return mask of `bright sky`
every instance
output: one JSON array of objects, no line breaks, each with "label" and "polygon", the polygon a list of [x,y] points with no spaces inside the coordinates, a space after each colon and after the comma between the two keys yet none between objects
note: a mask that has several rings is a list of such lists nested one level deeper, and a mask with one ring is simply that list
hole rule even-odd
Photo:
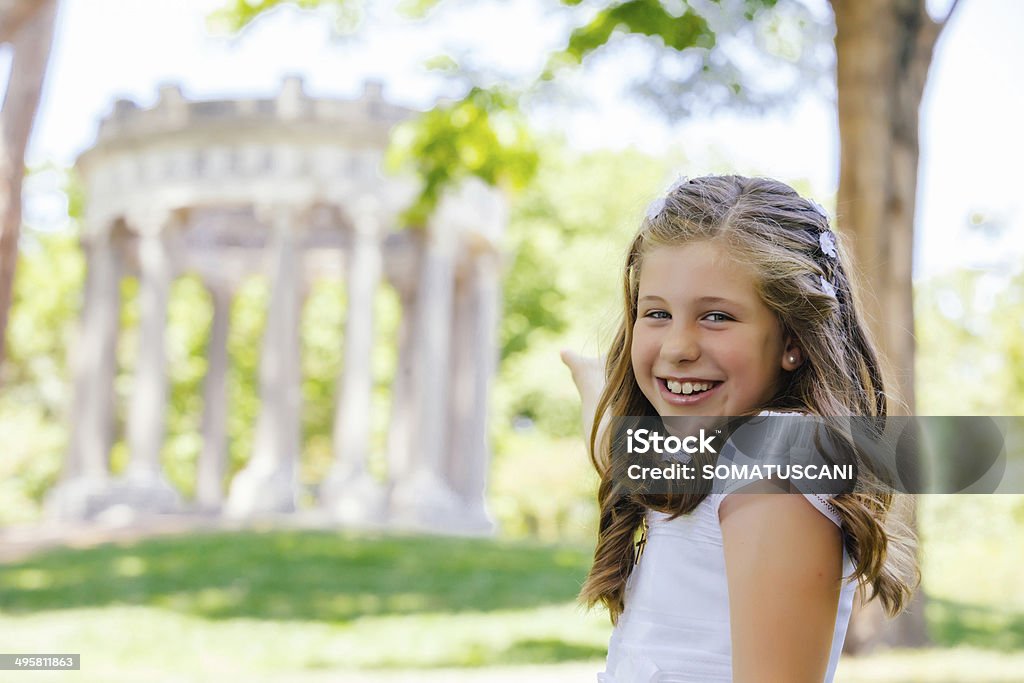
[{"label": "bright sky", "polygon": [[[461,47],[487,63],[512,72],[534,72],[564,33],[560,18],[543,13],[537,0],[498,3],[449,0],[430,28],[414,24],[396,26],[356,39],[334,39],[324,19],[289,10],[255,24],[240,39],[210,38],[203,19],[224,0],[63,0],[47,86],[29,153],[29,162],[68,164],[93,142],[98,121],[121,96],[151,106],[160,83],[177,82],[189,98],[273,96],[285,74],[303,74],[310,94],[331,97],[356,97],[366,77],[385,81],[385,97],[418,107],[428,107],[443,86],[419,67],[426,58]],[[1017,162],[1024,158],[1024,137],[1018,131],[1024,116],[1024,91],[1015,85],[1024,69],[1024,44],[1017,35],[1024,22],[1024,3],[1013,0],[965,0],[944,35],[933,64],[922,116],[916,278],[967,265],[1002,270],[1024,266],[1024,202]],[[636,146],[656,153],[674,145],[686,150],[693,163],[687,174],[733,170],[809,181],[821,202],[829,205],[837,187],[838,143],[833,104],[808,96],[789,114],[751,120],[725,115],[688,121],[671,129],[626,102],[615,87],[598,87],[591,78],[593,107],[565,119],[571,142],[583,148]],[[975,212],[1005,227],[999,244],[969,235],[965,225]],[[606,66],[605,74],[628,76],[629,62]]]}]

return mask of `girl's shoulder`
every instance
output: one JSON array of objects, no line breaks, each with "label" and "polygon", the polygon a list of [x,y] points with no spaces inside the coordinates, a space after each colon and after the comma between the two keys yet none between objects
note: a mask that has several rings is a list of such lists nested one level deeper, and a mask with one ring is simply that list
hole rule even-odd
[{"label": "girl's shoulder", "polygon": [[[818,511],[838,526],[842,527],[841,515],[831,501],[833,494],[820,492],[802,492],[803,497]],[[712,508],[716,513],[722,502],[727,496],[742,490],[750,481],[735,481],[725,482],[723,486],[709,496]],[[798,410],[773,410],[769,409],[760,411],[756,417],[818,417],[809,412]],[[758,435],[764,438],[769,442],[778,437],[777,430],[768,430],[767,432],[759,431]],[[788,433],[787,429],[783,427],[784,431]],[[749,462],[756,462],[752,458]],[[760,444],[764,447],[769,444]],[[742,455],[739,459],[743,461]]]},{"label": "girl's shoulder", "polygon": [[[774,495],[800,495],[804,497],[810,505],[840,528],[843,526],[841,516],[838,510],[831,502],[832,494],[808,493],[792,494],[771,494]],[[738,491],[715,493],[709,494],[709,501],[712,509],[717,516],[723,500],[728,496],[738,493]]]}]

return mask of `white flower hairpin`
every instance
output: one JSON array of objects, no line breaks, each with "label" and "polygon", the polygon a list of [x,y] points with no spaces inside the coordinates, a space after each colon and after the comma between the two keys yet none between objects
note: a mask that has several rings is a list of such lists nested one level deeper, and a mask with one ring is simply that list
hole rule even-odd
[{"label": "white flower hairpin", "polygon": [[806,200],[810,203],[816,212],[827,220],[829,220],[829,215],[822,205],[812,199]]},{"label": "white flower hairpin", "polygon": [[838,258],[838,253],[834,233],[830,230],[825,230],[819,234],[819,245],[823,253],[835,260]]},{"label": "white flower hairpin", "polygon": [[658,197],[649,204],[646,211],[646,215],[647,219],[652,221],[656,219],[661,213],[663,211],[666,204],[666,197]]},{"label": "white flower hairpin", "polygon": [[[830,259],[834,260],[838,260],[838,249],[835,234],[827,227],[830,221],[829,215],[822,205],[812,199],[807,199],[813,210],[825,219],[826,228],[818,233],[818,245],[824,255]],[[819,278],[819,286],[821,291],[826,295],[834,299],[838,299],[835,287],[825,276],[821,275]]]},{"label": "white flower hairpin", "polygon": [[655,220],[661,214],[665,207],[667,202],[667,197],[673,194],[683,185],[689,182],[688,176],[680,176],[666,191],[663,195],[657,198],[650,203],[646,210],[646,216],[648,220]]},{"label": "white flower hairpin", "polygon": [[669,188],[666,193],[667,195],[671,195],[683,185],[689,182],[689,178],[684,175],[678,178]]},{"label": "white flower hairpin", "polygon": [[820,287],[822,292],[828,296],[833,298],[837,298],[836,291],[834,287],[830,281],[823,276],[819,276]]}]

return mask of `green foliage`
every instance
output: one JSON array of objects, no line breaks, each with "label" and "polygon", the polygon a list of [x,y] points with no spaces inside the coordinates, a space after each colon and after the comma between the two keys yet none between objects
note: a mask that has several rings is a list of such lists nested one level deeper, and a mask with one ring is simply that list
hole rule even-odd
[{"label": "green foliage", "polygon": [[514,259],[505,280],[505,313],[502,321],[501,336],[501,355],[503,359],[528,350],[531,338],[537,332],[561,333],[567,325],[561,312],[566,296],[546,278],[558,267],[554,253],[541,246],[541,240],[523,239],[516,249]]},{"label": "green foliage", "polygon": [[67,447],[67,436],[64,418],[69,395],[68,358],[76,350],[74,321],[80,305],[80,294],[84,281],[84,263],[75,234],[43,234],[26,227],[22,234],[22,255],[16,272],[10,321],[7,332],[7,356],[3,365],[0,398],[0,432],[5,438],[0,453],[0,521],[30,521],[38,515],[38,502],[59,476],[62,459]]},{"label": "green foliage", "polygon": [[261,403],[259,388],[259,362],[269,297],[269,288],[265,277],[252,277],[245,281],[236,291],[229,322],[228,345],[229,366],[228,379],[228,398],[230,407],[228,413],[228,479],[244,467],[252,453],[255,424]]},{"label": "green foliage", "polygon": [[1024,334],[1024,268],[1021,268],[997,297],[990,310],[991,322],[991,343],[1001,352],[1002,381],[1002,396],[1005,400],[1001,405],[1001,414],[1024,415]]},{"label": "green foliage", "polygon": [[348,311],[346,289],[343,282],[336,280],[322,280],[313,285],[304,307],[302,319],[302,347],[301,351],[303,408],[302,412],[303,432],[303,456],[300,466],[300,480],[307,485],[323,480],[334,460],[330,427],[333,423],[337,381],[343,366],[344,323]]},{"label": "green foliage", "polygon": [[[336,280],[320,280],[313,285],[304,306],[301,324],[301,336],[303,451],[300,466],[300,480],[307,491],[312,491],[327,475],[335,460],[332,431],[336,412],[338,382],[344,371],[345,324],[348,310],[346,289],[343,282]],[[371,361],[375,381],[371,402],[371,448],[375,454],[384,455],[390,409],[391,386],[397,363],[397,348],[393,343],[374,344]],[[374,321],[376,338],[382,340],[395,340],[402,312],[397,294],[386,285],[378,291],[374,304]],[[386,465],[384,457],[371,457],[370,470],[383,477]]]},{"label": "green foliage", "polygon": [[[471,177],[507,190],[515,190],[525,185],[533,175],[537,164],[537,152],[524,117],[519,108],[520,95],[500,85],[488,87],[471,87],[463,97],[451,103],[440,103],[417,119],[404,125],[395,133],[388,157],[392,169],[411,168],[422,183],[422,190],[402,218],[405,225],[423,227],[446,191]],[[238,32],[266,12],[289,4],[303,9],[332,8],[337,23],[346,17],[345,26],[352,30],[358,23],[359,3],[352,0],[231,0],[210,17],[210,24]],[[406,0],[398,9],[407,16],[424,17],[441,0]],[[451,59],[434,65],[449,69],[455,64]]]},{"label": "green foliage", "polygon": [[4,385],[18,386],[31,393],[24,396],[29,400],[36,400],[46,407],[48,414],[56,416],[63,408],[62,376],[68,365],[68,350],[74,348],[74,328],[69,323],[79,308],[79,298],[85,275],[84,260],[78,247],[76,234],[37,234],[29,229],[22,237],[22,256],[16,272],[12,309],[25,313],[11,317],[8,332],[8,361],[5,365]]},{"label": "green foliage", "polygon": [[196,480],[196,463],[202,448],[200,429],[203,406],[203,383],[207,369],[206,353],[212,319],[212,303],[203,283],[197,276],[190,275],[177,279],[173,284],[169,297],[166,342],[169,388],[166,433],[161,455],[164,468],[169,480],[188,498],[193,497]]},{"label": "green foliage", "polygon": [[[832,66],[820,48],[830,43],[835,24],[818,16],[803,2],[778,3],[774,0],[696,3],[660,0],[609,0],[587,3],[576,28],[570,34],[565,48],[551,55],[540,79],[551,80],[564,68],[578,66],[591,53],[608,52],[617,43],[616,36],[633,36],[647,39],[630,41],[632,46],[645,45],[647,50],[631,53],[646,60],[635,71],[628,91],[672,123],[698,112],[712,113],[723,109],[756,113],[790,107],[799,94],[822,84],[831,87]],[[584,4],[569,0],[562,0],[563,5]]]},{"label": "green foliage", "polygon": [[441,0],[399,0],[397,8],[398,12],[404,16],[413,19],[423,19],[438,5],[443,1]]},{"label": "green foliage", "polygon": [[263,14],[284,6],[294,6],[304,10],[328,9],[333,17],[335,29],[340,33],[347,33],[356,29],[362,17],[364,0],[223,0],[227,3],[208,17],[208,25],[215,31],[240,32]]},{"label": "green foliage", "polygon": [[695,47],[710,49],[715,46],[715,35],[708,24],[707,19],[687,4],[681,16],[671,13],[660,0],[627,0],[623,2],[614,2],[598,12],[590,22],[576,29],[571,33],[565,53],[570,56],[578,63],[588,54],[605,45],[617,29],[632,33],[660,38],[665,47],[680,50]]},{"label": "green foliage", "polygon": [[[502,525],[502,531],[506,536],[537,538],[552,542],[570,540],[584,542],[596,537],[597,506],[595,493],[599,482],[596,472],[590,464],[582,440],[575,434],[565,438],[552,438],[539,428],[511,431],[499,442],[491,473],[489,497],[492,512]],[[571,427],[579,432],[579,410],[574,412],[570,403],[566,401]]]},{"label": "green foliage", "polygon": [[528,129],[525,118],[518,108],[518,97],[507,89],[497,86],[491,88],[474,87],[461,99],[452,103],[442,103],[415,120],[406,124],[395,132],[388,160],[393,168],[412,167],[422,184],[422,190],[412,206],[404,213],[403,220],[407,225],[423,226],[448,188],[455,187],[466,178],[475,177],[490,185],[512,190],[522,188],[534,174],[538,160],[538,153]]},{"label": "green foliage", "polygon": [[594,531],[596,478],[580,437],[579,400],[568,372],[560,362],[558,350],[566,346],[597,354],[617,320],[616,306],[620,296],[618,278],[625,247],[646,204],[670,177],[672,161],[632,151],[577,154],[550,140],[545,144],[535,179],[513,200],[506,243],[510,263],[505,275],[505,306],[501,329],[502,361],[494,393],[492,429],[495,450],[490,489],[491,506],[505,533],[546,538],[591,539]]},{"label": "green foliage", "polygon": [[981,271],[962,270],[937,277],[918,285],[915,295],[917,350],[917,412],[921,414],[944,415],[1024,415],[1024,291],[1024,268],[1013,275],[998,275]]},{"label": "green foliage", "polygon": [[[578,432],[578,407],[575,392],[558,357],[558,345],[574,345],[581,348],[603,331],[596,328],[614,323],[608,308],[619,301],[618,278],[621,257],[643,207],[668,176],[669,161],[634,152],[571,153],[553,141],[545,145],[537,175],[512,204],[507,243],[512,262],[505,276],[505,305],[501,334],[503,364],[499,390],[504,397],[505,425],[518,415],[534,420],[540,430],[550,435],[569,436]],[[553,378],[561,378],[565,383],[553,384]]]},{"label": "green foliage", "polygon": [[[450,103],[441,103],[396,132],[389,155],[392,168],[411,168],[422,182],[419,195],[403,214],[404,223],[411,226],[424,226],[446,191],[468,178],[476,178],[490,185],[512,190],[527,185],[537,168],[537,149],[520,108],[523,94],[500,84],[484,86],[473,84],[462,98]],[[607,44],[616,30],[658,38],[664,48],[680,53],[694,47],[705,53],[704,68],[697,73],[716,71],[712,80],[725,81],[730,97],[741,94],[742,89],[728,59],[718,75],[716,63],[705,58],[716,47],[716,36],[706,15],[684,2],[681,13],[658,0],[625,0],[605,3],[587,23],[571,32],[566,49],[553,55],[540,79],[551,79],[557,65],[579,64],[585,56]],[[231,0],[210,18],[239,31],[263,13],[285,4],[307,9],[324,7],[351,12],[356,3],[352,0]],[[398,9],[407,16],[423,17],[441,0],[405,0]],[[775,0],[745,0],[742,11],[747,22],[755,18],[760,11],[775,6]],[[444,58],[434,66],[459,74],[455,60]],[[466,72],[462,74],[472,83],[480,78]],[[563,4],[576,5],[575,0],[563,0]]]}]

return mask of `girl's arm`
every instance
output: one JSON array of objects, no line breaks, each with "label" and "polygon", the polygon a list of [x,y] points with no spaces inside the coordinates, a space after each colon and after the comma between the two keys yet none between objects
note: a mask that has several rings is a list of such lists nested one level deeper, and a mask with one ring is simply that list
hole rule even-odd
[{"label": "girl's arm", "polygon": [[[589,451],[591,431],[599,399],[604,388],[604,364],[602,358],[592,357],[585,357],[569,350],[562,350],[561,355],[562,361],[570,370],[581,399],[581,414],[584,439]],[[598,443],[609,421],[605,415],[600,429]]]},{"label": "girl's arm", "polygon": [[732,641],[733,679],[734,683],[821,683],[827,670],[841,586],[842,566],[842,548],[839,528],[799,494],[765,493],[735,493],[725,497],[719,509],[728,584]]}]

